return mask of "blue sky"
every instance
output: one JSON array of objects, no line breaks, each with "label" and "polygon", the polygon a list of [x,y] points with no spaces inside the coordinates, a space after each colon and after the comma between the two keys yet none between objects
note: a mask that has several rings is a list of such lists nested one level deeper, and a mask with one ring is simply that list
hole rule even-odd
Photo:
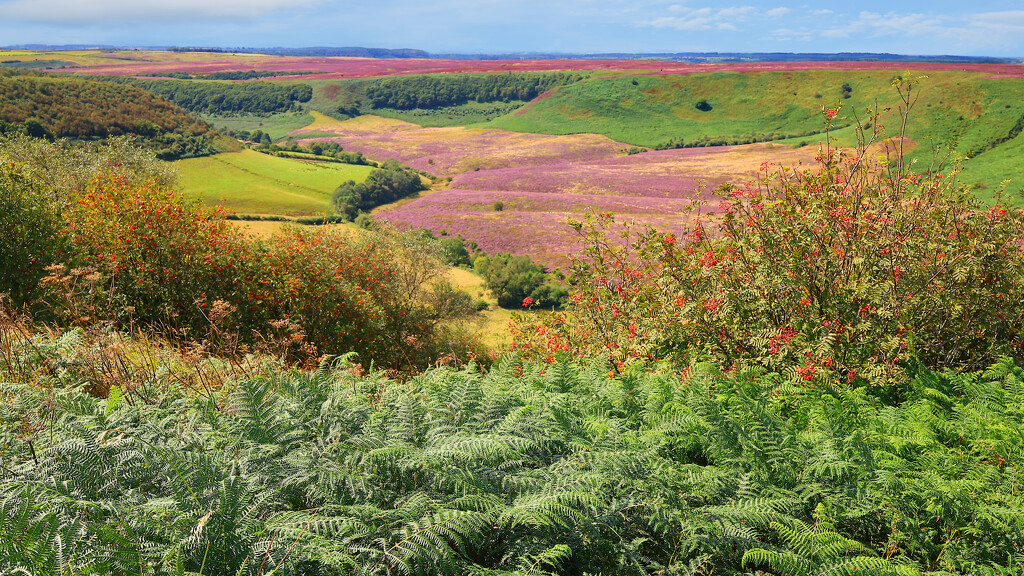
[{"label": "blue sky", "polygon": [[482,0],[474,2],[446,0],[377,0],[373,2],[327,0],[0,0],[0,45],[32,43],[249,47],[352,46],[423,49],[432,52],[590,52],[885,52],[922,55],[943,54],[1024,57],[1024,0],[902,2],[867,0],[846,4],[810,4],[780,0],[675,0],[671,1],[571,0]]}]

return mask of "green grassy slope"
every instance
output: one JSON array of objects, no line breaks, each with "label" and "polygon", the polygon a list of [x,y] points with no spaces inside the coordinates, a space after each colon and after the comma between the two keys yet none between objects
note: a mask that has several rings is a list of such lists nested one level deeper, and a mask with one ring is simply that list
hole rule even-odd
[{"label": "green grassy slope", "polygon": [[[518,131],[552,133],[597,132],[620,141],[643,146],[654,146],[676,138],[689,146],[709,142],[757,139],[765,140],[816,133],[821,127],[819,112],[822,105],[832,105],[840,98],[842,84],[849,82],[855,91],[847,103],[862,107],[887,86],[892,72],[854,73],[843,71],[816,71],[808,73],[787,72],[755,74],[723,73],[680,75],[625,76],[613,78],[595,78],[553,91],[548,97],[536,100],[517,112],[491,122],[490,126]],[[701,111],[696,106],[701,100],[710,104],[711,110]]]},{"label": "green grassy slope", "polygon": [[184,160],[177,163],[180,176],[180,187],[186,197],[197,198],[211,205],[220,205],[235,212],[249,214],[314,215],[330,212],[329,203],[330,195],[337,186],[350,179],[361,182],[372,169],[371,167],[274,157],[249,150],[220,154],[210,157]]},{"label": "green grassy slope", "polygon": [[1020,198],[1013,196],[1024,195],[1024,133],[995,148],[987,151],[966,162],[961,177],[962,181],[975,187],[977,195],[984,199],[991,199],[1000,188],[1003,181],[1009,181],[1004,190],[1013,195],[1007,198],[1009,204],[1016,205],[1024,204]]},{"label": "green grassy slope", "polygon": [[202,119],[208,122],[218,129],[223,128],[236,131],[247,131],[251,132],[258,129],[269,134],[274,141],[286,138],[288,132],[306,127],[314,121],[313,117],[305,112],[290,112],[265,116],[251,115],[225,116],[203,115]]},{"label": "green grassy slope", "polygon": [[[881,120],[889,135],[899,134],[896,110],[898,95],[890,86],[894,71],[820,71],[708,74],[595,78],[556,90],[548,97],[535,100],[520,110],[485,124],[490,127],[533,133],[563,134],[589,132],[604,134],[616,140],[642,146],[654,146],[671,142],[684,145],[723,144],[770,140],[813,143],[821,138],[821,107],[843,102],[843,112],[836,122],[841,144],[853,143],[853,112],[858,113],[863,122],[865,109],[876,102],[884,112]],[[983,191],[995,188],[1003,178],[1013,178],[1024,186],[1024,175],[1018,176],[1022,144],[1007,136],[1024,115],[1024,81],[1012,79],[987,79],[977,74],[958,72],[933,72],[914,90],[918,98],[906,134],[921,144],[908,156],[919,162],[930,162],[937,146],[971,158],[965,162],[972,179]],[[710,111],[700,111],[695,105],[703,99],[711,105]],[[844,83],[853,88],[849,98],[841,98]]]}]

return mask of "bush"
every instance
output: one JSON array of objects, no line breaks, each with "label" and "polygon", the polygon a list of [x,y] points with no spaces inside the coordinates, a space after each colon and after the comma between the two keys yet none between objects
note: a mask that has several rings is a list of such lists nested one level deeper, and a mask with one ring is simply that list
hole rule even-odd
[{"label": "bush", "polygon": [[63,252],[64,244],[61,234],[61,222],[59,206],[52,197],[46,195],[39,183],[21,173],[15,164],[0,164],[0,228],[3,232],[0,236],[0,294],[8,294],[16,305],[32,304],[39,294],[39,283],[47,267]]},{"label": "bush", "polygon": [[528,256],[514,256],[504,253],[489,256],[482,255],[473,260],[474,269],[484,278],[486,288],[492,292],[496,298],[499,306],[507,308],[534,307],[551,308],[560,306],[568,295],[568,290],[544,270],[543,266],[533,263]]},{"label": "bush", "polygon": [[[715,228],[709,229],[699,220],[681,236],[646,229],[621,248],[606,239],[611,217],[600,216],[574,224],[589,243],[587,258],[573,265],[575,313],[551,323],[557,341],[531,339],[529,327],[522,328],[521,342],[546,354],[553,347],[573,346],[578,353],[603,352],[616,361],[711,354],[725,365],[754,364],[811,383],[822,381],[847,383],[863,377],[876,384],[900,379],[905,363],[914,357],[933,369],[982,367],[1004,355],[1021,356],[1021,331],[1024,326],[1024,215],[999,205],[985,206],[947,173],[911,174],[898,157],[884,164],[874,164],[865,148],[847,151],[824,147],[816,170],[798,171],[766,165],[758,184],[721,187]],[[838,111],[825,109],[828,126]]]},{"label": "bush", "polygon": [[284,293],[289,317],[302,326],[308,338],[323,350],[335,353],[353,351],[383,367],[413,369],[427,365],[440,355],[454,353],[460,356],[471,351],[473,344],[452,339],[445,326],[447,322],[467,316],[474,311],[468,295],[454,290],[441,277],[445,270],[430,247],[414,234],[366,231],[356,240],[347,235],[322,231],[312,232],[295,229],[273,241],[270,259],[272,268],[280,270],[284,276]]},{"label": "bush", "polygon": [[282,301],[275,288],[281,280],[269,267],[266,252],[261,245],[249,241],[218,213],[211,213],[196,203],[184,203],[173,194],[150,184],[134,184],[116,171],[101,173],[84,191],[76,196],[66,215],[67,233],[80,265],[94,268],[107,279],[104,284],[109,290],[105,316],[120,322],[139,322],[146,325],[164,324],[173,329],[194,335],[203,334],[210,326],[207,314],[213,303],[219,300],[236,307],[231,324],[249,340],[251,331],[265,327],[271,320],[283,317]]},{"label": "bush", "polygon": [[358,184],[351,180],[344,183],[336,189],[332,195],[332,203],[336,212],[350,221],[361,211],[368,211],[378,206],[389,203],[426,189],[422,179],[416,171],[404,167],[390,159],[378,169],[371,171],[364,182]]},{"label": "bush", "polygon": [[[475,345],[448,331],[448,323],[472,312],[468,296],[460,296],[439,280],[444,269],[432,251],[400,234],[367,232],[356,239],[322,230],[305,231],[297,227],[266,241],[251,240],[216,213],[211,213],[196,204],[188,204],[156,186],[134,184],[114,171],[100,175],[72,204],[67,216],[66,229],[79,266],[90,267],[101,278],[69,296],[69,309],[89,309],[89,320],[106,319],[120,324],[131,323],[172,332],[175,337],[186,340],[214,338],[213,345],[234,344],[234,340],[257,345],[283,325],[296,335],[295,344],[311,343],[322,353],[356,352],[383,367],[416,369],[430,363],[438,354],[466,353]],[[53,283],[66,288],[75,278],[57,274]]]}]

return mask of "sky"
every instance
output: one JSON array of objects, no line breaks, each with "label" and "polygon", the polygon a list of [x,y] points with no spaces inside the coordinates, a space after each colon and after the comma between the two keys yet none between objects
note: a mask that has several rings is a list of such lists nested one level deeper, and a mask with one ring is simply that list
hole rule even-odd
[{"label": "sky", "polygon": [[381,48],[418,48],[434,53],[492,53],[557,52],[565,53],[764,52],[881,52],[916,55],[952,55],[1024,57],[1024,0],[933,1],[863,0],[849,3],[809,4],[786,0],[476,0],[158,0],[0,0],[0,45],[37,44],[101,44],[129,47],[156,46],[260,47],[357,46]]}]

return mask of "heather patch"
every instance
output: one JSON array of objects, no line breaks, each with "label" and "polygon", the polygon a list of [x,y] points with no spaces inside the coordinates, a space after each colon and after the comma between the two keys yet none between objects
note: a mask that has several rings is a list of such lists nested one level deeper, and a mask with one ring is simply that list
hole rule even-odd
[{"label": "heather patch", "polygon": [[338,134],[329,138],[301,139],[302,131],[293,133],[304,143],[313,140],[338,142],[347,150],[357,150],[368,156],[379,160],[394,159],[415,168],[443,176],[452,176],[460,173],[527,165],[546,165],[559,162],[576,162],[617,157],[627,147],[602,136],[587,134],[555,136],[510,132],[501,130],[454,127],[446,128],[420,128],[413,124],[397,120],[360,118],[330,126],[323,126],[318,131]]},{"label": "heather patch", "polygon": [[707,192],[728,181],[748,181],[756,178],[759,166],[769,158],[789,166],[813,161],[817,147],[790,148],[771,144],[657,151],[626,155],[626,146],[596,135],[551,136],[466,128],[420,128],[406,122],[369,116],[319,127],[338,136],[313,139],[334,141],[376,159],[395,159],[417,169],[453,178],[449,188],[426,194],[414,200],[378,210],[378,216],[403,226],[431,229],[436,235],[445,232],[474,240],[486,251],[525,254],[548,265],[563,266],[576,248],[576,235],[565,223],[589,210],[625,215],[647,225],[667,230],[682,225],[682,213],[693,200],[706,198]]}]

